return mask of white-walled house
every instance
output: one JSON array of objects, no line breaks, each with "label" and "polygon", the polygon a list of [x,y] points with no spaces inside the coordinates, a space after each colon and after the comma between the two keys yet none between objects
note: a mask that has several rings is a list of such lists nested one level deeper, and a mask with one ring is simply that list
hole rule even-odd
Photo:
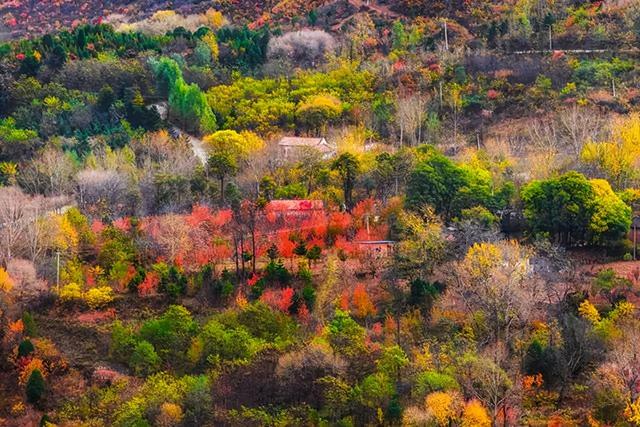
[{"label": "white-walled house", "polygon": [[334,157],[337,153],[337,147],[333,144],[329,143],[324,137],[284,137],[278,142],[281,157],[285,159],[292,159],[298,156],[306,149],[313,149],[319,151],[324,159],[328,159]]}]

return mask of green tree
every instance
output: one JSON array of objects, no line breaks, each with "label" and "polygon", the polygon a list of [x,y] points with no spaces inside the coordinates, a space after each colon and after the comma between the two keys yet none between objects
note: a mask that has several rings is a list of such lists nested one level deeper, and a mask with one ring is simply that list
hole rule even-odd
[{"label": "green tree", "polygon": [[34,404],[38,403],[42,398],[45,392],[45,388],[46,386],[43,375],[39,369],[34,369],[31,373],[27,382],[26,387],[26,394],[28,402]]},{"label": "green tree", "polygon": [[320,259],[322,254],[322,250],[319,246],[315,245],[308,250],[306,252],[304,256],[306,257],[309,263],[309,267],[311,267],[312,263]]},{"label": "green tree", "polygon": [[29,311],[25,311],[22,316],[22,322],[23,320],[25,334],[30,337],[36,337],[38,334],[38,330],[37,325],[32,315]]},{"label": "green tree", "polygon": [[589,223],[589,230],[591,238],[591,243],[604,246],[610,246],[624,239],[630,228],[632,217],[632,210],[612,189],[610,185],[607,181],[599,179],[590,180],[595,196],[594,211]]},{"label": "green tree", "polygon": [[21,357],[26,357],[33,353],[35,349],[32,342],[30,340],[26,339],[22,341],[21,341],[18,347],[18,356]]},{"label": "green tree", "polygon": [[572,171],[559,177],[530,183],[522,189],[521,196],[525,208],[524,213],[532,229],[536,232],[547,232],[559,239],[561,243],[568,244],[582,241],[598,245],[609,246],[622,240],[629,229],[631,222],[631,208],[623,202],[605,180],[587,180],[583,175]]},{"label": "green tree", "polygon": [[365,349],[365,330],[354,320],[350,316],[347,312],[340,310],[336,310],[334,317],[329,325],[328,332],[328,339],[330,344],[335,351],[346,356],[353,357],[363,353]]},{"label": "green tree", "polygon": [[129,364],[136,374],[144,376],[152,374],[158,370],[161,361],[152,344],[143,340],[136,344],[130,357]]},{"label": "green tree", "polygon": [[299,124],[307,129],[316,133],[323,131],[327,124],[336,120],[342,115],[342,105],[339,99],[329,95],[315,95],[299,105],[296,111],[296,119]]},{"label": "green tree", "polygon": [[390,378],[394,378],[399,382],[401,378],[401,371],[410,363],[409,359],[403,349],[397,345],[392,345],[394,346],[385,347],[380,358],[377,362],[377,367],[379,371],[385,373]]},{"label": "green tree", "polygon": [[595,196],[593,188],[587,179],[580,173],[572,171],[561,176],[545,180],[533,181],[526,185],[521,192],[521,198],[524,204],[524,214],[533,230],[537,232],[547,232],[556,237],[564,244],[568,244],[585,239],[594,210],[594,202]]},{"label": "green tree", "polygon": [[205,95],[196,84],[186,84],[179,66],[175,60],[163,57],[158,60],[152,60],[151,65],[155,73],[159,83],[160,90],[168,95],[169,106],[172,114],[174,114],[182,127],[188,130],[200,133],[209,133],[215,131],[217,127],[216,119],[208,103]]},{"label": "green tree", "polygon": [[354,207],[353,198],[353,192],[356,180],[360,170],[360,162],[352,153],[342,153],[332,164],[332,169],[337,170],[342,182],[345,205],[348,211]]},{"label": "green tree", "polygon": [[235,157],[234,157],[228,152],[215,152],[209,156],[207,165],[210,173],[217,178],[220,184],[220,200],[223,205],[225,202],[225,179],[236,174],[238,170],[238,165]]},{"label": "green tree", "polygon": [[465,176],[462,170],[442,154],[432,151],[427,158],[419,163],[410,175],[407,191],[407,204],[410,209],[417,209],[428,205],[433,207],[437,213],[442,214],[447,220],[453,216],[457,192],[465,185]]},{"label": "green tree", "polygon": [[259,341],[254,338],[244,327],[227,327],[214,319],[206,324],[203,328],[199,338],[203,344],[203,358],[211,363],[216,363],[220,361],[248,361],[253,354],[259,349]]},{"label": "green tree", "polygon": [[185,352],[197,330],[197,326],[188,310],[181,306],[174,305],[169,307],[163,315],[156,319],[150,320],[144,323],[141,328],[139,334],[141,338],[152,344],[158,354],[165,363],[181,365],[180,364],[184,359]]}]

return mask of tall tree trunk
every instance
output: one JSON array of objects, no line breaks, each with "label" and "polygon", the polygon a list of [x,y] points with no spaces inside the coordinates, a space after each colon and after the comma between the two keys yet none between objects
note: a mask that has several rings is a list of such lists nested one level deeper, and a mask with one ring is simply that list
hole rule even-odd
[{"label": "tall tree trunk", "polygon": [[254,275],[256,272],[256,257],[257,253],[256,240],[255,233],[256,235],[255,229],[255,225],[253,225],[252,228],[251,236],[252,252],[252,271]]}]

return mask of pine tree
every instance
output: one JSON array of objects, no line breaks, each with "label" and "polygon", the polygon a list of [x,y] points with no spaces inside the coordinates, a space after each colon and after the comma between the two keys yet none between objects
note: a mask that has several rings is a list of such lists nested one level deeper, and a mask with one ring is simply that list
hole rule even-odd
[{"label": "pine tree", "polygon": [[44,378],[41,373],[39,369],[35,369],[31,374],[28,380],[26,387],[26,393],[28,402],[35,404],[40,401],[45,391],[45,383]]}]

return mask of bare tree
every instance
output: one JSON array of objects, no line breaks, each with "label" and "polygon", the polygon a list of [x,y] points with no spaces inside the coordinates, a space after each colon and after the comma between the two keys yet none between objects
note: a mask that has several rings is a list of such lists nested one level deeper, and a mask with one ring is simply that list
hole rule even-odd
[{"label": "bare tree", "polygon": [[312,30],[307,29],[299,31],[290,32],[278,37],[273,38],[269,41],[268,50],[268,58],[274,60],[287,60],[299,66],[311,67],[316,66],[319,61],[323,60],[326,54],[331,52],[335,49],[336,43],[333,37],[329,34],[320,30]]},{"label": "bare tree", "polygon": [[39,254],[42,248],[41,233],[41,218],[66,204],[67,200],[63,198],[46,198],[29,196],[16,187],[5,187],[0,189],[0,264],[5,265],[15,256],[28,254],[33,259]]},{"label": "bare tree", "polygon": [[73,163],[70,158],[60,151],[54,148],[48,148],[43,151],[31,162],[22,170],[18,177],[19,184],[28,192],[32,194],[43,194],[48,196],[68,194],[72,191],[74,167]]},{"label": "bare tree", "polygon": [[13,257],[14,251],[25,235],[26,231],[34,217],[34,210],[31,202],[31,198],[15,187],[9,187],[5,188],[0,188],[0,241],[2,241],[0,259],[2,265],[6,265],[9,260]]},{"label": "bare tree", "polygon": [[400,146],[404,145],[405,136],[411,145],[419,145],[423,139],[423,124],[425,117],[425,113],[427,100],[419,95],[413,95],[405,97],[399,98],[396,104],[397,113],[396,118],[399,129]]},{"label": "bare tree", "polygon": [[615,339],[609,358],[610,365],[618,378],[624,385],[629,395],[629,400],[635,403],[640,396],[640,323],[635,320],[629,320],[622,324],[620,328],[621,332],[620,336]]},{"label": "bare tree", "polygon": [[503,366],[509,359],[507,350],[500,342],[488,349],[485,355],[475,355],[467,354],[458,361],[457,377],[466,394],[472,396],[480,401],[491,411],[492,425],[497,426],[502,411],[503,425],[507,426],[506,413],[509,403],[515,392],[514,382]]},{"label": "bare tree", "polygon": [[599,139],[607,128],[604,117],[595,110],[574,106],[563,110],[552,118],[534,119],[528,127],[528,135],[533,146],[540,150],[549,150],[575,156],[580,154],[585,143],[591,141]]},{"label": "bare tree", "polygon": [[115,215],[122,209],[126,199],[127,187],[127,178],[118,172],[111,170],[101,170],[87,169],[78,173],[76,177],[77,188],[76,197],[80,208],[94,214],[103,215]]}]

